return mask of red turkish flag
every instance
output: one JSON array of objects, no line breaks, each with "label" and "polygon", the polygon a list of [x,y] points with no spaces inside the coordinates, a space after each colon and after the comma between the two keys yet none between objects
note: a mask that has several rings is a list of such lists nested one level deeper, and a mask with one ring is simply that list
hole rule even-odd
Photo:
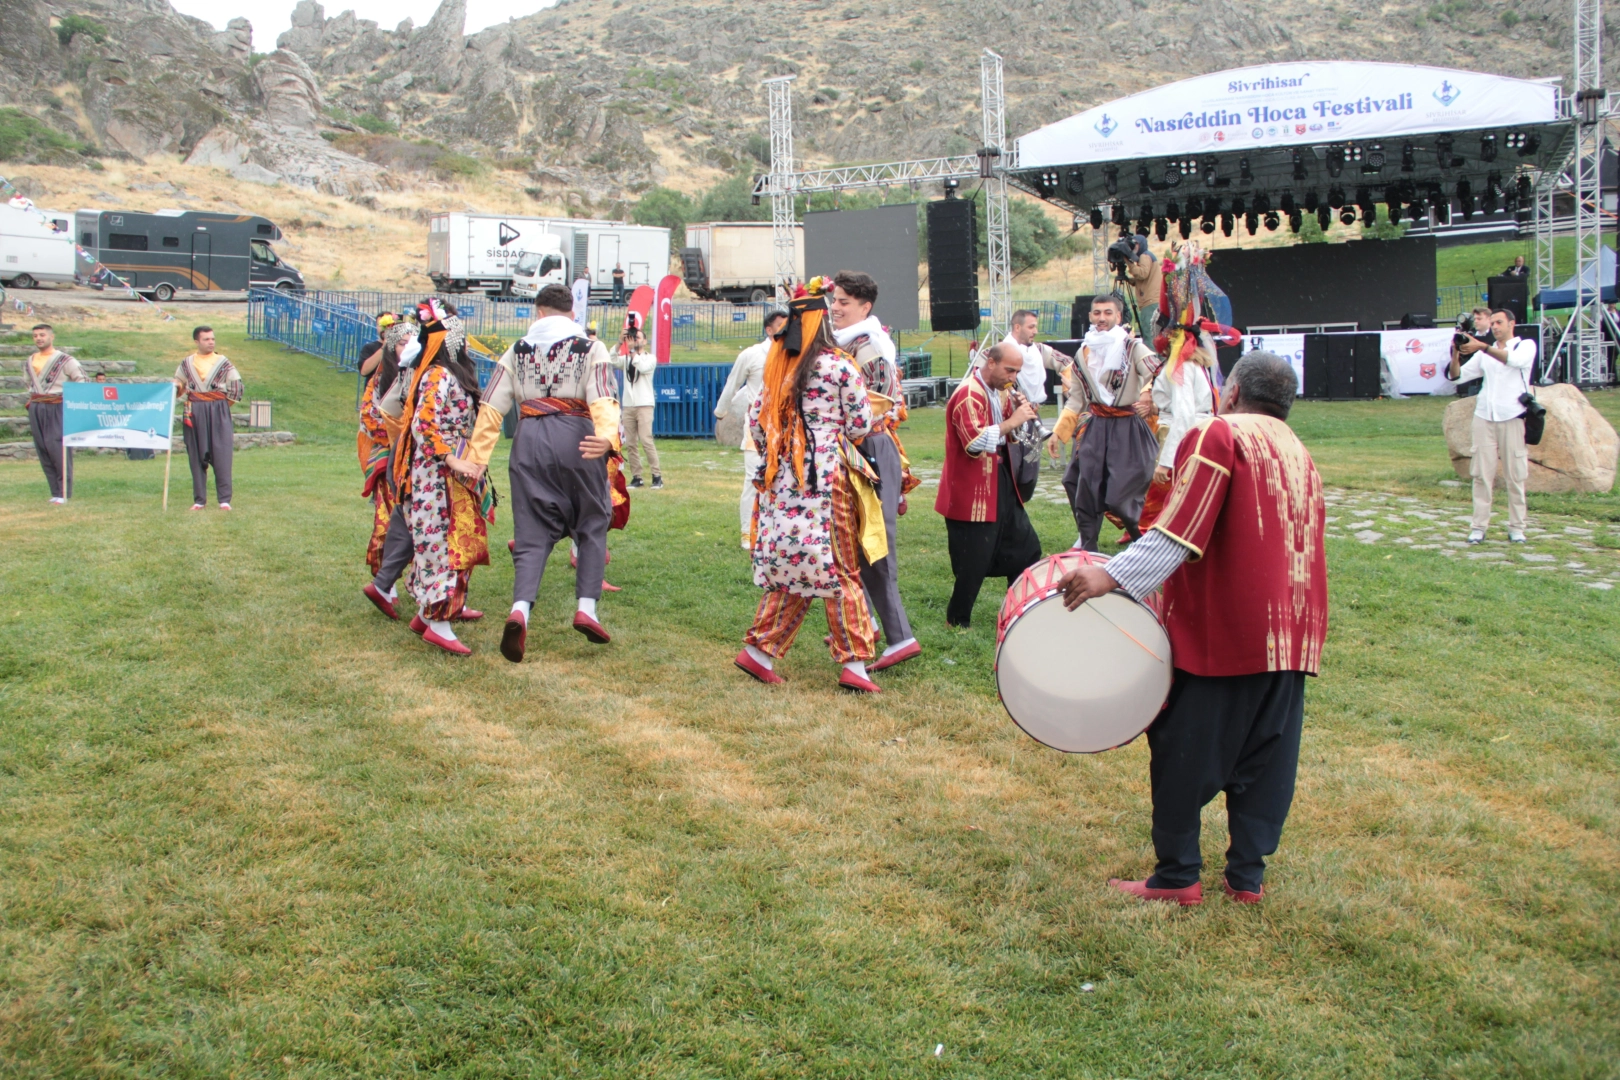
[{"label": "red turkish flag", "polygon": [[653,344],[656,359],[659,364],[670,363],[673,323],[672,302],[674,293],[681,281],[679,277],[667,274],[658,284],[655,295]]}]

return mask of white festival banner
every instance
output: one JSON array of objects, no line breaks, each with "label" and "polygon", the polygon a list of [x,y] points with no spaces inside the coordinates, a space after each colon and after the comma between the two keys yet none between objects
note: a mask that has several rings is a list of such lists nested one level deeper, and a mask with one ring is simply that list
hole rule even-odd
[{"label": "white festival banner", "polygon": [[1243,353],[1264,351],[1272,353],[1288,361],[1294,370],[1298,381],[1298,394],[1303,395],[1305,391],[1304,382],[1304,346],[1306,334],[1272,334],[1270,335],[1246,335],[1243,340]]},{"label": "white festival banner", "polygon": [[1396,391],[1404,395],[1418,394],[1445,395],[1455,393],[1455,385],[1447,377],[1450,355],[1450,348],[1454,333],[1452,328],[1401,330],[1382,331],[1381,336],[1381,353],[1393,374]]},{"label": "white festival banner", "polygon": [[1435,132],[1548,124],[1558,121],[1555,81],[1529,80],[1446,68],[1365,62],[1299,62],[1268,64],[1191,78],[1116,100],[1036,130],[1018,139],[1018,166],[1023,169],[1182,154],[1319,144]]}]

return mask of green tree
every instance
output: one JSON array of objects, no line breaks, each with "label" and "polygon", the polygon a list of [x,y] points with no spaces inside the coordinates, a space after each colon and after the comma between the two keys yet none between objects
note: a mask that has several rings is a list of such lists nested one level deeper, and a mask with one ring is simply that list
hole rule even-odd
[{"label": "green tree", "polygon": [[685,242],[685,227],[691,220],[696,220],[693,200],[685,194],[666,187],[655,187],[642,196],[631,211],[630,217],[636,224],[670,229],[670,250],[675,253]]},{"label": "green tree", "polygon": [[753,180],[748,174],[740,174],[717,184],[703,194],[697,208],[697,221],[752,221],[769,220],[770,214],[769,206],[763,201],[757,206],[752,203]]}]

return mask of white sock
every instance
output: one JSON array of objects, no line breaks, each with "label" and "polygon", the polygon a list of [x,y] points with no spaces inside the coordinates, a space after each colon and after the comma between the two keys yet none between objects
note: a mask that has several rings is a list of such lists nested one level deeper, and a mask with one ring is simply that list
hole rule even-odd
[{"label": "white sock", "polygon": [[428,620],[428,625],[432,632],[443,639],[450,640],[456,640],[456,636],[449,622]]},{"label": "white sock", "polygon": [[773,661],[771,657],[752,645],[745,645],[745,650],[750,657],[753,660],[766,670],[771,670],[773,667]]},{"label": "white sock", "polygon": [[844,670],[852,673],[863,679],[868,679],[865,662],[859,660],[847,662],[844,666]]},{"label": "white sock", "polygon": [[596,619],[596,599],[592,598],[580,597],[577,602],[577,610],[582,613],[593,619]]},{"label": "white sock", "polygon": [[897,652],[913,643],[916,639],[912,637],[904,640],[885,649],[882,655],[886,657]]},{"label": "white sock", "polygon": [[532,603],[527,601],[515,601],[512,606],[511,613],[517,615],[521,615],[522,620],[526,626],[532,605]]},{"label": "white sock", "polygon": [[391,602],[397,601],[397,586],[391,586],[389,590],[383,595]]},{"label": "white sock", "polygon": [[577,543],[571,541],[570,550],[571,557],[577,559],[578,551]]}]

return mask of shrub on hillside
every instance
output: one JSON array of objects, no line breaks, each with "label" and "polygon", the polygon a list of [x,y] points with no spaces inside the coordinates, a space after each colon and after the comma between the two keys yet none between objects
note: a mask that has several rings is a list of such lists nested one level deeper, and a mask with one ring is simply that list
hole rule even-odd
[{"label": "shrub on hillside", "polygon": [[68,46],[75,35],[82,33],[90,37],[98,44],[105,41],[107,34],[105,26],[93,19],[83,15],[71,14],[61,18],[55,29],[60,45],[64,47]]},{"label": "shrub on hillside", "polygon": [[95,152],[93,147],[48,126],[37,118],[16,108],[0,107],[0,160],[66,164],[80,158],[92,156]]}]

